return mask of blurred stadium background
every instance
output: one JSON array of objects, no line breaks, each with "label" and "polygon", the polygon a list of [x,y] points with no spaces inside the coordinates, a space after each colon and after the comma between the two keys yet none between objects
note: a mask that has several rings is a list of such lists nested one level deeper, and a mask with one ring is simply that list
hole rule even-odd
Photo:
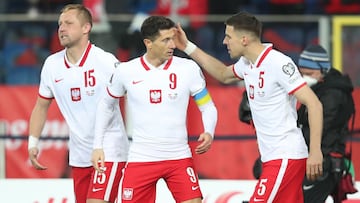
[{"label": "blurred stadium background", "polygon": [[[334,67],[350,75],[355,88],[354,96],[356,104],[356,108],[360,109],[360,25],[360,2],[355,0],[295,0],[291,1],[271,0],[157,0],[1,0],[0,4],[0,179],[27,178],[70,178],[67,162],[67,127],[55,103],[52,105],[42,139],[40,160],[50,167],[45,171],[37,171],[32,168],[27,158],[27,143],[28,119],[36,98],[42,64],[48,55],[62,49],[57,38],[57,20],[60,9],[67,3],[82,3],[92,10],[95,24],[91,36],[91,42],[116,55],[122,62],[138,56],[144,52],[138,29],[144,16],[151,14],[169,15],[175,22],[180,22],[189,34],[189,38],[209,53],[229,64],[233,62],[229,57],[226,48],[222,44],[224,29],[224,19],[240,10],[245,10],[256,14],[264,24],[263,41],[273,43],[275,48],[287,54],[297,63],[298,55],[308,44],[319,43],[327,49],[331,56]],[[240,122],[238,118],[238,108],[244,89],[241,83],[232,85],[222,85],[209,76],[205,75],[213,98],[219,110],[219,121],[213,146],[207,154],[194,157],[202,179],[235,180],[253,180],[252,167],[258,155],[254,130],[246,124]],[[360,131],[360,116],[358,110],[355,117],[355,131],[348,140],[348,150],[352,146],[355,175],[360,173],[359,145]],[[190,103],[188,120],[191,146],[196,145],[196,138],[201,129],[199,114],[194,104]],[[185,56],[180,51],[177,55]],[[355,179],[360,180],[359,175]]]}]

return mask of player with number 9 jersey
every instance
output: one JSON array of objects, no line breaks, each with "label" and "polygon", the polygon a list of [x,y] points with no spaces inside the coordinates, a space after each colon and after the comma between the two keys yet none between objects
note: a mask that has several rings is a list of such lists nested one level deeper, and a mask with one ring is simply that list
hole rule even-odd
[{"label": "player with number 9 jersey", "polygon": [[173,38],[174,34],[174,22],[164,16],[151,16],[145,20],[142,26],[142,33],[147,51],[144,55],[127,62],[121,63],[115,71],[108,89],[108,93],[100,103],[98,109],[99,125],[97,121],[96,134],[103,134],[99,129],[106,130],[110,119],[108,114],[116,103],[118,98],[125,96],[127,101],[130,129],[132,140],[129,151],[128,161],[125,167],[122,183],[122,188],[119,192],[118,199],[125,203],[154,203],[156,198],[156,184],[159,179],[164,179],[176,202],[190,201],[200,203],[202,195],[196,170],[192,157],[192,152],[188,143],[187,118],[189,99],[193,98],[201,112],[204,130],[199,137],[199,143],[194,150],[196,154],[202,154],[209,150],[213,139],[217,117],[217,110],[206,87],[205,79],[199,66],[192,60],[184,58],[173,56],[174,46]]}]

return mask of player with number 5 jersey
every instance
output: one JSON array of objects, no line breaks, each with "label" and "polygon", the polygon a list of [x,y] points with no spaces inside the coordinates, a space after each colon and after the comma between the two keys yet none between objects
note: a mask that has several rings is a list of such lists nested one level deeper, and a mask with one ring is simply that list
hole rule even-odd
[{"label": "player with number 5 jersey", "polygon": [[[156,184],[159,179],[164,179],[176,202],[193,203],[201,203],[202,195],[196,170],[192,157],[192,152],[188,143],[187,123],[187,111],[190,97],[194,99],[202,114],[202,119],[204,130],[197,139],[199,143],[194,150],[196,154],[202,154],[209,150],[213,139],[217,118],[217,110],[206,87],[204,77],[200,68],[193,60],[178,57],[173,55],[175,45],[173,40],[175,23],[166,17],[160,16],[151,16],[144,21],[141,28],[141,33],[147,50],[145,54],[128,62],[121,63],[115,72],[108,87],[108,93],[100,103],[98,109],[98,121],[96,125],[96,135],[101,135],[103,130],[108,128],[112,106],[118,103],[118,98],[126,95],[130,118],[132,136],[133,140],[130,146],[128,162],[124,170],[121,192],[118,199],[125,203],[135,202],[154,203],[156,198]],[[189,122],[193,122],[190,117]]]},{"label": "player with number 5 jersey", "polygon": [[[323,117],[321,103],[315,94],[306,84],[297,67],[291,58],[273,48],[272,44],[261,42],[262,23],[252,14],[245,12],[240,12],[226,19],[225,35],[222,43],[227,47],[230,57],[237,60],[236,64],[226,65],[203,51],[187,39],[186,35],[179,24],[175,41],[178,48],[184,51],[211,75],[220,81],[227,84],[240,80],[244,81],[252,117],[256,132],[259,150],[263,164],[262,172],[253,194],[249,202],[285,203],[283,202],[299,203],[303,202],[302,184],[305,172],[309,179],[314,180],[322,175],[322,166],[323,156],[321,150],[321,141]],[[301,131],[297,125],[297,116],[296,107],[297,101],[304,104],[309,111],[309,124],[311,129],[309,151]]]},{"label": "player with number 5 jersey", "polygon": [[[69,128],[69,163],[71,167],[74,184],[75,198],[77,203],[94,203],[115,202],[123,168],[127,158],[128,140],[120,112],[119,104],[114,106],[111,127],[104,131],[104,138],[94,146],[94,132],[97,106],[103,94],[106,94],[106,86],[114,70],[119,63],[115,56],[97,47],[89,42],[88,36],[92,26],[91,14],[83,5],[71,4],[64,7],[60,14],[58,34],[60,42],[66,49],[51,55],[46,59],[42,69],[38,98],[30,118],[29,139],[29,158],[36,169],[45,169],[47,168],[38,162],[37,157],[39,152],[38,141],[45,124],[48,108],[54,98]],[[95,171],[91,161],[92,157],[93,147],[103,148],[105,161],[101,166],[103,171],[100,173]]]}]

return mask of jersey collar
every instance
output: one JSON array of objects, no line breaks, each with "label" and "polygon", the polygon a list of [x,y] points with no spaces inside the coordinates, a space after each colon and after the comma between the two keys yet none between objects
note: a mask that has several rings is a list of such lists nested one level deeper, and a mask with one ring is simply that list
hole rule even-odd
[{"label": "jersey collar", "polygon": [[[83,56],[82,56],[80,61],[78,67],[82,67],[84,64],[87,58],[89,53],[92,46],[93,45],[89,42],[85,51],[83,54]],[[70,65],[70,61],[69,63],[68,61],[65,53],[64,58],[64,62],[66,67],[68,68],[72,67]]]},{"label": "jersey collar", "polygon": [[255,64],[257,68],[259,67],[265,58],[272,49],[273,45],[269,43],[263,45],[267,46],[265,48],[259,56],[256,63]]},{"label": "jersey collar", "polygon": [[[144,56],[146,55],[142,55],[140,59],[141,63],[146,71],[152,70],[151,69],[148,64],[148,63],[145,58]],[[165,64],[163,68],[163,70],[167,70],[169,67],[172,61],[173,57],[171,57]]]}]

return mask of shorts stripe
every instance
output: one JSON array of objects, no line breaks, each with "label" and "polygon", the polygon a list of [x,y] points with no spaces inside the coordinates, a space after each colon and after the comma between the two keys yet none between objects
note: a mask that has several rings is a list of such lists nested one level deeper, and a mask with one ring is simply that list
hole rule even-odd
[{"label": "shorts stripe", "polygon": [[271,192],[269,197],[268,202],[273,202],[273,201],[275,197],[278,192],[280,186],[284,177],[288,164],[288,159],[282,159],[281,164],[276,180],[273,188]]},{"label": "shorts stripe", "polygon": [[113,184],[115,180],[115,178],[117,171],[118,166],[118,162],[114,162],[112,166],[111,172],[110,175],[107,186],[104,197],[104,200],[109,201],[110,196],[112,191]]}]

